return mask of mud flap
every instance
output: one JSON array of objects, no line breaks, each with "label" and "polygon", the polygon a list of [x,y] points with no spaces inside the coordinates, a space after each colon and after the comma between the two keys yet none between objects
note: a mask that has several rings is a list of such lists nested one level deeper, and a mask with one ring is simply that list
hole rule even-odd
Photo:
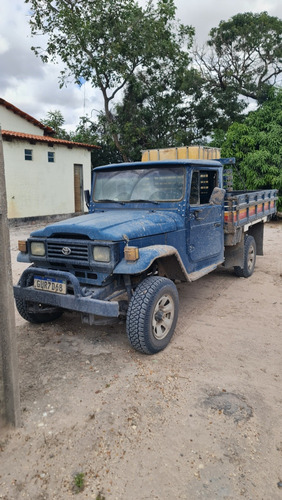
[{"label": "mud flap", "polygon": [[264,222],[260,222],[249,227],[247,231],[246,231],[248,235],[252,236],[255,240],[256,244],[257,255],[263,256],[263,247],[264,227]]},{"label": "mud flap", "polygon": [[225,249],[225,256],[224,254],[225,259],[224,263],[224,267],[229,268],[237,266],[239,267],[243,267],[244,261],[244,237],[242,237],[241,241],[235,245],[233,246],[226,246]]}]

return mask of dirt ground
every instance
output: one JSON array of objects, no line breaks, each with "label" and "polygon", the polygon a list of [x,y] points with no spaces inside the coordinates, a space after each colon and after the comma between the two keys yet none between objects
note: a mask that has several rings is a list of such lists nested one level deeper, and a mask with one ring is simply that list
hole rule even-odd
[{"label": "dirt ground", "polygon": [[[180,314],[175,334],[166,350],[154,356],[142,355],[132,350],[126,337],[124,323],[96,328],[82,324],[78,315],[68,313],[55,323],[36,326],[29,324],[16,314],[18,342],[22,420],[22,428],[2,432],[0,436],[0,498],[7,500],[27,499],[40,500],[72,499],[127,500],[172,500],[217,499],[282,500],[282,225],[281,221],[268,223],[265,228],[265,256],[257,258],[256,272],[250,279],[236,278],[231,271],[220,269],[194,283],[178,285],[180,300]],[[36,226],[27,225],[10,229],[14,282],[18,279],[25,265],[16,263],[17,240],[26,237]]]}]

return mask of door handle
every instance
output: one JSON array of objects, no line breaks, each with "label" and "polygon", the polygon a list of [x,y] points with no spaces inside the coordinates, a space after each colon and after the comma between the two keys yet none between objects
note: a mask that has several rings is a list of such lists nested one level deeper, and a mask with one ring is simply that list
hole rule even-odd
[{"label": "door handle", "polygon": [[215,222],[214,227],[218,228],[216,227],[221,227],[221,223],[216,223]]},{"label": "door handle", "polygon": [[202,217],[200,217],[200,215],[202,212],[202,210],[195,210],[194,215],[194,217],[195,219],[201,221],[199,220],[204,220],[204,218]]}]

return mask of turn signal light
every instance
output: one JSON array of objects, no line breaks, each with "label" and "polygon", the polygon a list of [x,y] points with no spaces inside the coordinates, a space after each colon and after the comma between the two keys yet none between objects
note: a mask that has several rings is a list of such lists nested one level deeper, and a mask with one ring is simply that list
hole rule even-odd
[{"label": "turn signal light", "polygon": [[18,250],[24,253],[27,253],[27,244],[26,240],[19,240],[18,243]]},{"label": "turn signal light", "polygon": [[125,260],[130,261],[135,261],[139,259],[139,249],[140,248],[131,246],[132,247],[126,246],[125,246],[124,250],[124,254]]}]

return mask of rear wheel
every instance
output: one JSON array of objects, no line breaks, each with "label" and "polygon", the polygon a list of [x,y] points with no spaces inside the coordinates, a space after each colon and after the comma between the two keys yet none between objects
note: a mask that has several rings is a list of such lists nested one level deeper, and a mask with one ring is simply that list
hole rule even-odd
[{"label": "rear wheel", "polygon": [[244,246],[244,263],[243,267],[235,266],[234,268],[235,274],[239,277],[243,277],[247,278],[251,276],[253,274],[255,266],[256,260],[256,245],[255,241],[253,237],[249,235],[245,237]]},{"label": "rear wheel", "polygon": [[127,315],[126,328],[129,340],[133,348],[141,352],[148,354],[153,354],[162,350],[167,346],[171,339],[176,325],[178,314],[178,293],[176,287],[172,281],[163,277],[153,276],[147,278],[138,285],[129,304]]}]

